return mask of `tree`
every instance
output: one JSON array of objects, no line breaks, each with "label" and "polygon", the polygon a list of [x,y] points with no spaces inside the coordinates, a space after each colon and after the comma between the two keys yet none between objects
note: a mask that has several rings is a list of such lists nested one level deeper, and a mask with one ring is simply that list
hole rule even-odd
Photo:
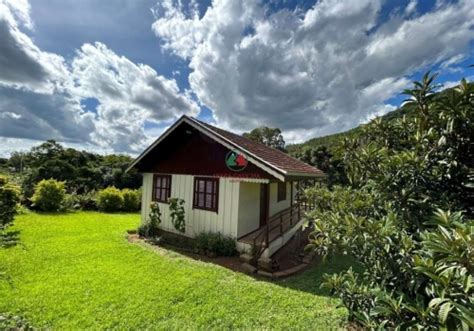
[{"label": "tree", "polygon": [[35,184],[44,179],[53,179],[66,182],[66,189],[68,193],[86,194],[92,191],[96,191],[109,186],[114,186],[121,189],[125,188],[136,189],[141,186],[141,176],[134,171],[125,172],[133,159],[127,155],[109,155],[105,156],[83,151],[76,150],[72,148],[65,148],[52,139],[32,148],[29,152],[13,152],[6,166],[13,171],[23,175],[13,177],[20,179],[24,198],[23,203],[29,204],[29,199],[33,194]]},{"label": "tree", "polygon": [[[344,164],[351,187],[313,188],[307,191],[307,199],[316,201],[316,209],[306,215],[315,227],[310,237],[312,249],[326,257],[340,253],[351,255],[366,268],[362,275],[349,270],[338,275],[327,276],[324,285],[340,297],[349,311],[350,319],[366,328],[437,329],[474,329],[474,285],[474,222],[468,219],[474,201],[468,198],[472,181],[474,150],[473,142],[474,122],[474,89],[464,79],[455,90],[438,98],[433,98],[434,76],[426,74],[421,83],[416,82],[413,89],[404,93],[413,96],[414,116],[389,122],[377,119],[365,126],[358,138],[345,140]],[[441,210],[464,210],[466,217],[460,212],[445,212]]]},{"label": "tree", "polygon": [[18,188],[13,185],[9,182],[8,178],[0,175],[0,232],[6,229],[12,222],[17,211],[17,205],[19,202],[19,192]]},{"label": "tree", "polygon": [[327,175],[326,179],[326,183],[330,186],[337,185],[347,185],[347,178],[345,172],[344,165],[342,160],[334,156],[326,146],[322,145],[315,147],[305,146],[302,150],[293,152],[292,156],[296,157],[304,162],[314,166],[323,171]]},{"label": "tree", "polygon": [[243,133],[243,136],[253,141],[261,143],[273,148],[286,152],[285,147],[285,142],[280,129],[278,128],[270,128],[265,126],[261,126],[261,127],[254,129],[250,132],[246,133]]}]

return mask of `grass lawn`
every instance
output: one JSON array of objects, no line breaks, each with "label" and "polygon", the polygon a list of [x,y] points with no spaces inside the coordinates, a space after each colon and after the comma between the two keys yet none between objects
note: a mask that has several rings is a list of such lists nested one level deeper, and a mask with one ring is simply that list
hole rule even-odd
[{"label": "grass lawn", "polygon": [[196,261],[171,251],[165,251],[161,254],[143,245],[127,243],[124,231],[138,227],[139,218],[137,214],[106,214],[89,212],[54,215],[30,213],[18,216],[13,229],[21,231],[21,244],[15,247],[0,250],[0,268],[5,270],[11,279],[11,284],[0,280],[0,312],[10,312],[23,316],[35,327],[59,329],[94,329],[193,328],[277,328],[308,329],[337,327],[346,316],[345,308],[337,308],[339,301],[318,288],[324,272],[338,271],[347,266],[348,260],[340,259],[322,267],[316,267],[290,279],[276,282],[257,280],[213,264]]}]

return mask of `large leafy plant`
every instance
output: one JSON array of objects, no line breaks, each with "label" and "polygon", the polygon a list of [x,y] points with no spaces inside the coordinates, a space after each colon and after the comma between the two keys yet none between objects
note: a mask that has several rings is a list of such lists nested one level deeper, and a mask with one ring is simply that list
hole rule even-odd
[{"label": "large leafy plant", "polygon": [[466,219],[461,212],[454,213],[444,212],[439,209],[472,211],[472,201],[469,197],[469,188],[472,182],[474,155],[473,145],[474,125],[474,90],[464,79],[457,88],[436,97],[433,75],[426,74],[421,82],[416,82],[414,88],[404,92],[410,97],[408,101],[414,112],[411,116],[392,121],[377,119],[366,125],[361,135],[355,139],[345,141],[344,165],[351,187],[335,187],[330,190],[323,187],[315,187],[306,192],[307,198],[316,201],[317,208],[307,215],[314,224],[310,247],[327,258],[337,253],[353,255],[365,268],[365,273],[358,274],[350,270],[338,275],[327,276],[324,285],[340,297],[349,311],[350,320],[368,328],[425,328],[472,329],[474,325],[474,255],[474,223]]}]

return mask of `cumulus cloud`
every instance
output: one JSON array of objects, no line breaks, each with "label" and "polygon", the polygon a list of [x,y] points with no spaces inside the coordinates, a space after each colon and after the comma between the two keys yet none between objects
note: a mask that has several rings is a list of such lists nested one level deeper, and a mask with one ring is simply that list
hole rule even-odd
[{"label": "cumulus cloud", "polygon": [[72,62],[71,76],[75,83],[71,90],[71,94],[83,98],[96,98],[100,103],[97,109],[98,118],[96,122],[97,130],[93,134],[93,138],[103,146],[112,146],[115,150],[134,151],[139,151],[144,148],[148,140],[144,130],[144,122],[146,121],[158,123],[172,119],[181,114],[197,115],[199,108],[189,95],[189,91],[182,93],[174,79],[168,79],[160,75],[152,68],[143,64],[136,64],[125,57],[116,54],[101,43],[83,45]]},{"label": "cumulus cloud", "polygon": [[90,135],[96,129],[91,114],[84,114],[81,109],[79,103],[69,96],[59,93],[52,95],[33,92],[21,89],[9,89],[4,87],[0,89],[0,114],[2,119],[0,122],[0,136],[7,137],[32,139],[41,140],[54,139],[67,142],[81,142],[86,143],[91,142]]},{"label": "cumulus cloud", "polygon": [[[0,0],[0,84],[0,136],[18,139],[40,140],[55,139],[64,142],[90,144],[120,152],[140,152],[150,140],[144,129],[145,122],[158,123],[169,121],[183,114],[197,115],[199,108],[188,91],[181,91],[175,80],[166,78],[147,65],[135,63],[123,56],[119,56],[102,43],[84,44],[69,61],[56,54],[42,51],[23,30],[29,30],[34,33],[29,4],[26,0],[12,1]],[[95,111],[87,111],[81,105],[81,101],[90,98],[96,99],[99,103]]]},{"label": "cumulus cloud", "polygon": [[0,72],[0,85],[18,88],[24,88],[40,92],[52,93],[55,87],[60,84],[61,78],[67,74],[67,70],[64,64],[64,59],[60,56],[50,53],[41,51],[25,33],[20,30],[22,26],[27,29],[31,29],[33,25],[29,15],[29,6],[28,2],[23,0],[15,1],[0,0],[0,66],[2,69]]},{"label": "cumulus cloud", "polygon": [[392,109],[385,101],[408,85],[407,75],[431,65],[442,62],[465,53],[474,37],[474,7],[471,0],[448,4],[439,4],[433,11],[420,15],[415,15],[417,1],[411,1],[405,9],[394,14],[385,22],[380,22],[382,1],[372,0],[350,1],[327,0],[319,1],[307,11],[282,9],[275,12],[254,1],[215,0],[202,15],[193,7],[186,8],[179,2],[168,0],[161,3],[155,13],[157,18],[153,25],[154,32],[162,40],[164,48],[189,62],[191,73],[189,77],[190,86],[202,104],[212,109],[219,124],[235,130],[248,130],[262,124],[283,128],[288,140],[300,141],[312,136],[326,134],[350,128],[367,118],[382,114]]}]

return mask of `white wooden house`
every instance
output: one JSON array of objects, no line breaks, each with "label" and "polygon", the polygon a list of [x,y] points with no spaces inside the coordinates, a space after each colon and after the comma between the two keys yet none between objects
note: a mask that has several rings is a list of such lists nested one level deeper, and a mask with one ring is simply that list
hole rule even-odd
[{"label": "white wooden house", "polygon": [[178,234],[171,222],[167,199],[176,197],[184,200],[186,227],[183,235],[193,237],[202,232],[218,232],[233,237],[237,242],[237,248],[241,251],[258,251],[259,256],[269,257],[285,244],[302,225],[302,218],[305,208],[295,199],[297,181],[324,177],[323,172],[280,151],[255,142],[236,134],[218,128],[190,117],[183,116],[166,131],[133,162],[129,169],[134,168],[143,174],[142,221],[147,221],[152,201],[158,201],[162,215],[161,229]]}]

